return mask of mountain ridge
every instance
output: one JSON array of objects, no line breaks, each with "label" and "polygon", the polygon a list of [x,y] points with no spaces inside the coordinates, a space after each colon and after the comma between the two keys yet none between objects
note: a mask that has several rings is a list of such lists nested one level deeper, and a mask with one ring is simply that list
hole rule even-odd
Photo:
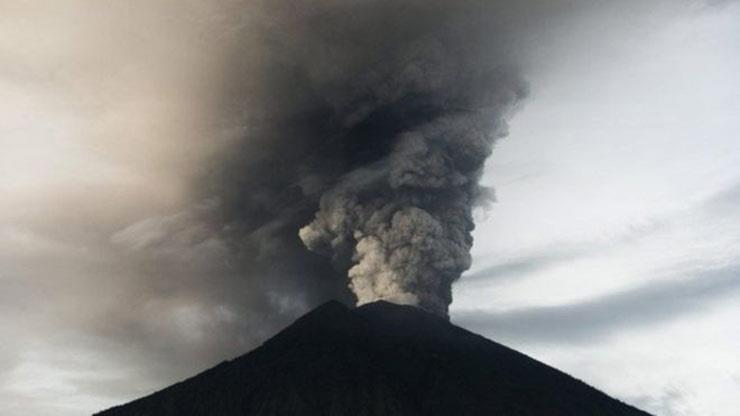
[{"label": "mountain ridge", "polygon": [[643,416],[649,414],[610,397],[585,383],[514,350],[459,327],[442,318],[411,306],[397,305],[381,301],[350,309],[336,301],[330,301],[311,311],[252,351],[150,395],[96,414],[96,416],[241,415],[451,415],[558,415]]}]

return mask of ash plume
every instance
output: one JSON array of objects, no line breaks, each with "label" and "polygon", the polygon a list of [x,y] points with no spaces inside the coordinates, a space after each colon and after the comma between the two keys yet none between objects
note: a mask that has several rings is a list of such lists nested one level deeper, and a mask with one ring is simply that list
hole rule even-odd
[{"label": "ash plume", "polygon": [[[324,2],[308,5],[283,2],[264,4],[250,36],[262,45],[258,52],[245,49],[233,66],[234,76],[227,84],[228,110],[242,121],[243,136],[228,148],[208,189],[216,189],[232,237],[241,248],[247,240],[264,248],[246,250],[253,262],[269,264],[321,264],[317,254],[331,260],[332,272],[317,266],[340,293],[347,284],[359,304],[381,299],[418,306],[446,317],[451,298],[451,285],[470,265],[472,208],[481,194],[477,180],[497,138],[506,136],[506,119],[526,94],[526,88],[506,47],[506,16],[494,5],[473,1],[447,2],[388,1]],[[310,276],[300,278],[311,287]],[[307,274],[299,266],[293,273]]]},{"label": "ash plume", "polygon": [[[348,268],[349,286],[361,304],[383,299],[398,303],[415,305],[445,316],[451,300],[451,285],[470,265],[471,232],[474,227],[471,211],[478,194],[478,177],[495,140],[506,133],[503,118],[524,93],[515,77],[499,68],[476,68],[463,59],[443,53],[442,46],[431,40],[432,45],[391,70],[383,84],[367,88],[362,115],[342,124],[347,126],[339,139],[355,146],[373,146],[386,141],[385,148],[376,158],[342,172],[322,194],[315,219],[300,230],[300,237],[309,249],[329,257],[341,268]],[[355,134],[353,130],[364,123],[373,123],[378,114],[385,119],[372,135]]]}]

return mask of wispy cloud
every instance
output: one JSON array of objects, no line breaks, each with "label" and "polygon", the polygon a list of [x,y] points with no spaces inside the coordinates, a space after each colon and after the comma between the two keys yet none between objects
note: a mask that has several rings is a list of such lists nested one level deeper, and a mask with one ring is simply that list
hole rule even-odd
[{"label": "wispy cloud", "polygon": [[675,386],[671,386],[656,394],[646,394],[634,397],[628,398],[628,403],[634,403],[638,408],[645,409],[658,415],[665,416],[691,416],[699,414],[690,409],[687,397],[691,394]]},{"label": "wispy cloud", "polygon": [[495,339],[534,343],[579,343],[596,341],[621,330],[657,324],[708,308],[718,301],[740,292],[740,264],[733,264],[727,267],[694,272],[691,277],[681,276],[674,279],[653,282],[627,290],[579,302],[562,305],[533,307],[493,313],[484,311],[462,312],[453,314],[454,321],[463,326],[491,336]]},{"label": "wispy cloud", "polygon": [[[614,249],[636,242],[642,238],[664,229],[668,226],[668,222],[664,220],[654,220],[630,227],[622,233],[612,238],[600,241],[563,244],[555,246],[549,246],[471,271],[463,276],[464,282],[474,282],[489,283],[503,281],[518,278],[565,263],[592,256],[602,256]],[[487,256],[481,256],[480,260],[484,260]]]}]

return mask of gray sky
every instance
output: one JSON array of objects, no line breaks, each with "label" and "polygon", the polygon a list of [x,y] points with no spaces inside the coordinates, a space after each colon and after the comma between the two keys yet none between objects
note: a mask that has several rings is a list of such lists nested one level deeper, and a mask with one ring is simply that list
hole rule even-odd
[{"label": "gray sky", "polygon": [[738,323],[740,316],[740,120],[740,84],[735,80],[740,66],[737,41],[740,37],[740,7],[728,2],[713,8],[696,8],[687,13],[668,9],[616,32],[609,25],[617,21],[575,20],[567,27],[560,27],[533,52],[532,98],[511,123],[511,136],[501,143],[489,162],[485,182],[496,187],[498,201],[489,212],[479,214],[473,269],[456,286],[452,315],[456,322],[533,355],[648,410],[663,415],[730,415],[739,407],[740,373]]},{"label": "gray sky", "polygon": [[[482,181],[496,189],[497,202],[477,212],[473,267],[454,288],[453,321],[562,369],[610,393],[660,415],[731,415],[739,406],[740,372],[738,322],[740,313],[740,127],[740,51],[740,8],[735,2],[655,2],[611,2],[568,9],[568,13],[545,13],[520,35],[520,52],[531,95],[511,121],[509,137],[498,143]],[[217,110],[223,93],[219,77],[233,65],[234,37],[255,16],[239,16],[240,2],[145,2],[31,2],[0,0],[0,340],[0,412],[4,415],[59,415],[88,413],[145,394],[249,349],[316,301],[297,287],[233,283],[227,249],[199,220],[214,202],[194,199],[192,184],[213,154],[227,147],[235,133]]]}]

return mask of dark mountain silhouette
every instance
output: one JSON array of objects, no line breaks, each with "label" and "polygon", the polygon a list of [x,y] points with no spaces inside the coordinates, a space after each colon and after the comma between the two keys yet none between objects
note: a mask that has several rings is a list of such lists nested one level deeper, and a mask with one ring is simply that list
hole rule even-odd
[{"label": "dark mountain silhouette", "polygon": [[293,416],[322,415],[380,416],[415,415],[502,415],[509,416],[648,415],[642,411],[611,398],[586,384],[522,354],[456,326],[443,319],[413,307],[378,302],[351,310],[337,302],[329,302],[312,311],[250,353],[223,363],[196,376],[136,401],[98,413],[99,416],[202,416],[288,415]]}]

